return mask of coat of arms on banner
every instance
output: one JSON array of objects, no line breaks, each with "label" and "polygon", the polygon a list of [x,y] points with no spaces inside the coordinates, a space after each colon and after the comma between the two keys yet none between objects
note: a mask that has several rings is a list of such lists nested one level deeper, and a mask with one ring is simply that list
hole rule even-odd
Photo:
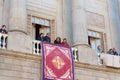
[{"label": "coat of arms on banner", "polygon": [[72,55],[71,50],[70,48],[59,46],[53,44],[43,43],[42,44],[42,54],[43,70],[43,80],[74,80],[74,68]]}]

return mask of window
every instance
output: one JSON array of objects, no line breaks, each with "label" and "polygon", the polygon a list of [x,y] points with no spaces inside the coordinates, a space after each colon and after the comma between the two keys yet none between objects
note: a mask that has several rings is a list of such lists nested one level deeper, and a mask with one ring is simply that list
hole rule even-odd
[{"label": "window", "polygon": [[32,17],[31,19],[32,23],[33,23],[45,26],[50,26],[50,20],[40,18],[36,17]]},{"label": "window", "polygon": [[103,42],[103,38],[102,33],[90,30],[88,30],[88,43],[91,47],[93,49],[96,51],[97,51],[97,46],[99,46],[100,45],[103,50],[104,47]]},{"label": "window", "polygon": [[35,35],[33,35],[36,40],[37,38],[38,37],[40,33],[44,33],[46,36],[47,33],[51,33],[50,28],[50,20],[40,18],[36,17],[32,17],[31,20],[32,23],[34,28],[33,33]]}]

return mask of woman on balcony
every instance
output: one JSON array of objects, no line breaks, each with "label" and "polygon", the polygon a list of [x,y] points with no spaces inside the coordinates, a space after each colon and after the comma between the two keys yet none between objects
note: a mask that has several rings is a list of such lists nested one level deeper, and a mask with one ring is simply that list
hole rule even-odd
[{"label": "woman on balcony", "polygon": [[114,55],[113,50],[114,49],[109,49],[109,51],[107,51],[107,55],[108,54]]},{"label": "woman on balcony", "polygon": [[57,37],[54,42],[54,44],[61,44],[61,38],[59,37]]},{"label": "woman on balcony", "polygon": [[61,45],[66,47],[70,47],[68,43],[66,38],[64,38],[62,43],[61,44]]}]

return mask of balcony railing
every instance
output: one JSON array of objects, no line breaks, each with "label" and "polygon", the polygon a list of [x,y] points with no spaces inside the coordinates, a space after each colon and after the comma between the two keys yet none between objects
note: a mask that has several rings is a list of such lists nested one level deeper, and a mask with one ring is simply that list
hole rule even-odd
[{"label": "balcony railing", "polygon": [[39,55],[41,52],[41,41],[35,40],[33,40],[32,43],[32,53],[35,54]]},{"label": "balcony railing", "polygon": [[[35,40],[33,40],[32,43],[32,53],[35,54],[40,55],[41,53],[41,41]],[[79,61],[78,60],[78,50],[76,48],[72,48],[73,57],[75,62]]]},{"label": "balcony railing", "polygon": [[116,68],[120,68],[120,56],[113,55],[109,54],[101,54],[100,57],[101,55],[101,60],[102,60],[104,65],[107,66]]},{"label": "balcony railing", "polygon": [[78,49],[73,47],[72,50],[73,55],[74,59],[75,62],[79,61],[78,53]]},{"label": "balcony railing", "polygon": [[5,34],[0,33],[0,48],[5,49],[7,48],[7,38],[8,36],[9,35]]}]

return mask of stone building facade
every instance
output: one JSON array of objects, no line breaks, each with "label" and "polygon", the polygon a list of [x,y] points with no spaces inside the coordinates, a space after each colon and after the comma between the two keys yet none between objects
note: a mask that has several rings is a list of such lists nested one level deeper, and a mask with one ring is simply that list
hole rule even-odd
[{"label": "stone building facade", "polygon": [[120,46],[119,41],[120,43],[119,29],[120,31],[120,16],[119,12],[120,6],[120,1],[118,0],[0,0],[0,25],[1,27],[4,23],[7,27],[8,33],[7,45],[7,49],[5,50],[0,50],[0,80],[40,80],[41,78],[41,57],[38,55],[31,54],[33,53],[33,43],[38,35],[38,34],[42,32],[46,34],[47,33],[51,33],[51,37],[52,41],[52,43],[57,36],[58,36],[62,38],[67,38],[68,42],[70,43],[71,47],[75,47],[78,51],[78,60],[75,64],[75,80],[120,80],[120,73],[119,69],[116,69],[103,66],[98,66],[97,56],[96,49],[99,44],[102,48],[105,53],[108,49],[115,47],[116,48],[118,52],[120,52],[119,48]]}]

